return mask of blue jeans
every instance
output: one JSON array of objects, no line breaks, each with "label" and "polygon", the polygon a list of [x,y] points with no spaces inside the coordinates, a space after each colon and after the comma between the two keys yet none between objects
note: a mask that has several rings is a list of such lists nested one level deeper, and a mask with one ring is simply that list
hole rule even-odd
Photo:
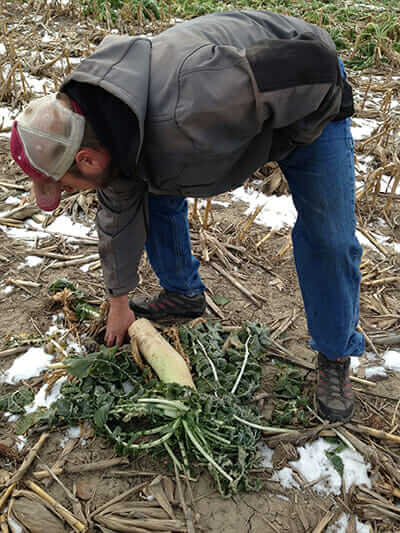
[{"label": "blue jeans", "polygon": [[159,279],[162,287],[169,291],[178,292],[188,296],[204,292],[205,287],[201,280],[198,270],[200,262],[192,255],[189,226],[187,216],[188,210],[187,201],[184,197],[156,195],[149,194],[149,223],[146,244],[146,250],[151,266]]},{"label": "blue jeans", "polygon": [[311,347],[323,353],[331,360],[348,355],[361,355],[364,350],[364,337],[355,330],[358,322],[359,310],[360,264],[362,249],[355,235],[354,188],[354,166],[353,141],[350,130],[350,118],[342,121],[328,123],[320,137],[310,145],[298,148],[284,160],[279,162],[281,168],[288,182],[298,214],[297,220],[292,233],[295,262],[306,313],[308,328],[312,338]]},{"label": "blue jeans", "polygon": [[[300,147],[279,163],[289,184],[298,215],[292,234],[295,262],[306,313],[312,348],[322,352],[331,360],[350,355],[361,355],[364,350],[364,338],[356,329],[359,313],[360,264],[362,249],[355,235],[354,163],[353,142],[350,130],[350,119],[327,124],[318,139],[310,145]],[[150,263],[165,289],[189,295],[200,293],[205,289],[198,272],[199,262],[193,257],[191,252],[186,199],[179,197],[149,195],[149,230],[146,247]]]}]

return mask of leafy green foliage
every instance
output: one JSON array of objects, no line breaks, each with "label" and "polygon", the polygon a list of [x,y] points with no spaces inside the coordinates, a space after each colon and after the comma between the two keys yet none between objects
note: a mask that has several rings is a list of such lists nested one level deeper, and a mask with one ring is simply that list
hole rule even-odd
[{"label": "leafy green foliage", "polygon": [[85,301],[85,296],[83,292],[79,289],[72,283],[64,278],[60,278],[54,282],[49,286],[48,290],[50,294],[55,294],[66,289],[70,290],[72,297],[71,306],[78,320],[82,321],[86,319],[96,319],[100,317],[100,314],[96,307],[89,304]]},{"label": "leafy green foliage", "polygon": [[0,411],[5,411],[9,412],[13,414],[21,414],[25,412],[24,406],[29,404],[33,401],[34,397],[33,393],[30,388],[25,387],[2,396],[0,396]]},{"label": "leafy green foliage", "polygon": [[307,406],[311,406],[311,400],[305,392],[305,382],[304,378],[297,368],[287,364],[276,363],[279,369],[276,376],[276,380],[274,389],[278,399],[272,414],[271,423],[276,426],[301,425],[306,427],[310,425],[312,414],[307,410]]},{"label": "leafy green foliage", "polygon": [[[186,326],[180,327],[180,338],[184,351],[188,355],[195,373],[195,380],[196,386],[200,392],[211,393],[219,386],[225,391],[231,391],[237,378],[244,360],[246,340],[250,337],[248,348],[250,355],[235,395],[242,400],[249,400],[260,384],[261,370],[258,360],[265,353],[269,342],[267,327],[250,322],[238,332],[229,334],[225,331],[219,322],[215,323],[210,321],[193,328]],[[214,366],[218,379],[218,383],[216,383],[212,366],[210,360]],[[207,358],[202,349],[206,347]]]},{"label": "leafy green foliage", "polygon": [[[148,373],[141,373],[129,353],[103,347],[97,352],[84,356],[74,355],[64,361],[71,378],[61,386],[61,396],[47,409],[42,409],[19,420],[17,431],[21,434],[39,422],[46,422],[51,426],[68,424],[72,425],[84,421],[91,423],[97,433],[107,437],[114,443],[119,453],[132,454],[146,450],[168,453],[180,469],[196,462],[207,465],[221,493],[226,495],[251,488],[248,471],[258,463],[256,444],[260,436],[260,430],[249,426],[247,422],[260,425],[260,416],[254,405],[245,403],[259,386],[261,373],[258,359],[264,354],[269,342],[267,329],[260,324],[248,323],[239,331],[229,334],[217,323],[210,323],[191,328],[184,326],[180,329],[181,341],[192,359],[195,372],[194,378],[197,390],[173,384],[165,384],[149,378]],[[209,362],[200,349],[199,340],[217,370],[219,382],[214,378]],[[242,365],[244,370],[235,394],[230,393],[238,379]],[[243,365],[247,348],[248,352],[247,365]],[[246,423],[239,421],[234,417],[242,418]]]},{"label": "leafy green foliage", "polygon": [[[48,286],[48,292],[51,294],[55,294],[65,289],[65,288],[70,290],[73,292],[77,293],[77,289],[73,283],[64,278],[60,278]],[[83,297],[83,293],[79,292],[79,297]]]},{"label": "leafy green foliage", "polygon": [[347,447],[343,442],[336,438],[332,437],[325,437],[324,440],[335,446],[330,450],[326,450],[325,453],[331,463],[340,476],[342,476],[344,472],[344,464],[342,459],[339,454],[344,451]]},{"label": "leafy green foliage", "polygon": [[94,16],[100,21],[106,21],[109,19],[114,22],[115,22],[123,7],[128,7],[133,16],[138,18],[159,19],[161,15],[158,3],[154,0],[79,0],[83,7],[85,15]]},{"label": "leafy green foliage", "polygon": [[325,453],[335,469],[338,473],[342,476],[344,472],[344,465],[343,461],[336,450],[332,451],[326,450]]},{"label": "leafy green foliage", "polygon": [[17,435],[25,434],[29,429],[37,424],[41,421],[47,421],[48,417],[48,411],[45,407],[41,407],[37,409],[37,410],[22,417],[17,421],[15,430]]},{"label": "leafy green foliage", "polygon": [[166,25],[171,17],[191,18],[215,12],[238,9],[266,9],[276,12],[301,18],[327,30],[339,51],[349,52],[348,64],[354,68],[362,69],[381,62],[390,62],[391,49],[400,53],[400,28],[398,20],[400,10],[398,0],[377,0],[360,5],[345,4],[340,0],[299,0],[295,2],[288,0],[269,0],[267,4],[260,0],[232,0],[228,3],[222,0],[79,0],[86,14],[97,19],[101,22],[117,22],[120,17],[129,13],[132,20],[140,22],[151,19],[162,20]]}]

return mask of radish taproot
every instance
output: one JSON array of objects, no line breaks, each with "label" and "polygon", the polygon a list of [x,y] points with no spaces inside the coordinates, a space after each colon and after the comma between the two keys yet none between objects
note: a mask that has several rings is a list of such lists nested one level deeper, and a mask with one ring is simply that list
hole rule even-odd
[{"label": "radish taproot", "polygon": [[129,328],[128,332],[131,339],[132,349],[134,353],[134,344],[136,343],[142,355],[154,370],[162,382],[167,383],[176,383],[182,386],[187,386],[196,389],[190,372],[184,360],[180,354],[162,337],[148,320],[144,318],[139,318]]}]

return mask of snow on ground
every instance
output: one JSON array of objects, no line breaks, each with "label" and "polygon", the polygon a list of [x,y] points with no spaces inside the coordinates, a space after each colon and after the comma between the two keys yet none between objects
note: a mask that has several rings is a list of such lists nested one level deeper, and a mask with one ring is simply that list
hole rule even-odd
[{"label": "snow on ground", "polygon": [[0,383],[15,384],[23,380],[26,380],[38,376],[45,370],[47,365],[52,361],[53,356],[44,352],[43,348],[39,348],[31,347],[23,354],[14,360],[10,368],[2,375],[0,375]]},{"label": "snow on ground", "polygon": [[[313,486],[313,490],[321,494],[332,494],[336,495],[340,494],[342,486],[342,480],[339,474],[333,466],[326,453],[334,450],[336,446],[323,439],[318,439],[312,443],[308,443],[301,447],[296,448],[300,455],[299,460],[290,462],[290,466],[280,470],[274,473],[273,479],[280,481],[283,486],[289,488],[293,486],[298,487],[297,483],[292,476],[293,472],[290,467],[291,466],[295,467],[309,483],[324,478]],[[369,465],[364,462],[364,458],[357,452],[347,448],[338,454],[342,459],[344,466],[343,482],[346,492],[352,484],[371,486],[371,482],[368,476],[368,471]]]},{"label": "snow on ground", "polygon": [[371,367],[365,368],[365,375],[366,379],[370,379],[374,377],[387,377],[387,374],[385,368],[381,366],[373,366],[375,367]]},{"label": "snow on ground", "polygon": [[35,411],[40,407],[48,408],[53,402],[57,400],[60,395],[60,391],[62,384],[66,381],[67,377],[63,376],[56,381],[52,387],[50,391],[48,391],[48,384],[44,384],[40,389],[36,395],[33,401],[30,405],[25,407],[26,413],[31,413]]},{"label": "snow on ground", "polygon": [[81,434],[81,430],[80,426],[72,426],[66,430],[65,435],[60,441],[60,447],[64,449],[66,444],[69,440],[79,438]]},{"label": "snow on ground", "polygon": [[[384,236],[372,231],[369,231],[372,237],[374,237],[377,242],[387,248],[392,248],[395,253],[400,253],[400,243],[394,242],[390,242],[390,237]],[[379,254],[383,255],[371,242],[371,241],[360,232],[356,230],[356,235],[360,243],[363,247],[367,247],[372,248]]]},{"label": "snow on ground", "polygon": [[20,269],[24,269],[27,267],[34,267],[38,265],[43,262],[43,257],[33,256],[26,256],[25,259],[24,263],[21,263],[18,267],[19,271]]},{"label": "snow on ground", "polygon": [[[323,439],[319,439],[298,449],[300,460],[289,462],[289,466],[285,467],[274,473],[272,479],[279,481],[283,488],[301,488],[293,476],[292,466],[309,482],[325,478],[311,487],[313,490],[322,495],[329,494],[337,495],[341,493],[342,481],[340,476],[328,458],[325,452],[334,450],[336,446]],[[344,465],[344,472],[343,476],[344,488],[347,492],[351,485],[365,485],[371,488],[371,482],[368,476],[369,466],[358,452],[347,448],[339,453]],[[345,533],[349,522],[349,515],[343,514],[336,523],[328,526],[327,533]],[[272,457],[274,451],[262,442],[258,448],[263,460],[263,466],[267,468],[273,468]],[[370,533],[369,526],[360,522],[357,517],[356,524],[356,533]]]},{"label": "snow on ground", "polygon": [[263,205],[264,207],[255,220],[255,222],[266,226],[274,230],[278,230],[286,226],[292,227],[294,225],[297,215],[291,196],[275,196],[277,195],[268,196],[253,189],[241,187],[231,193],[233,201],[242,201],[248,203],[249,207],[245,212],[245,216],[251,213],[259,206]]},{"label": "snow on ground", "polygon": [[[343,513],[335,524],[330,525],[326,530],[326,533],[346,533],[350,518],[348,514]],[[371,533],[371,530],[369,526],[359,521],[358,517],[356,517],[356,533]]]},{"label": "snow on ground", "polygon": [[352,123],[351,130],[354,140],[357,141],[363,140],[371,136],[373,132],[377,127],[377,121],[373,119],[369,119],[353,118]]},{"label": "snow on ground", "polygon": [[[63,214],[57,217],[56,220],[46,227],[46,231],[59,233],[61,234],[68,235],[67,242],[74,241],[74,238],[87,237],[91,237],[91,235],[94,230],[94,225],[90,227],[80,223],[73,222],[69,216]],[[21,228],[8,227],[0,224],[0,228],[7,233],[9,237],[28,241],[34,241],[37,237],[42,238],[46,237],[48,234],[41,231],[42,226],[31,219],[27,219],[27,225],[40,231],[29,230],[29,227],[23,229]]]},{"label": "snow on ground", "polygon": [[386,368],[393,371],[400,372],[400,352],[395,350],[388,350],[383,354],[384,360],[384,364],[385,368]]},{"label": "snow on ground", "polygon": [[[15,116],[15,112],[13,111],[9,108],[5,106],[0,106],[0,127],[7,128],[11,127],[14,119],[13,117]],[[8,135],[8,133],[6,134],[2,133],[1,135]]]}]

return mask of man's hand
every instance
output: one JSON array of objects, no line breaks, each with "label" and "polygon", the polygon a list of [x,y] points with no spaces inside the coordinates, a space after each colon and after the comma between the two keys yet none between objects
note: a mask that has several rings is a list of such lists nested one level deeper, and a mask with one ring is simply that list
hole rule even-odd
[{"label": "man's hand", "polygon": [[128,295],[116,297],[110,297],[110,306],[108,316],[105,340],[107,346],[110,347],[114,345],[120,346],[123,342],[128,329],[135,319],[135,315],[131,310],[128,303]]}]

